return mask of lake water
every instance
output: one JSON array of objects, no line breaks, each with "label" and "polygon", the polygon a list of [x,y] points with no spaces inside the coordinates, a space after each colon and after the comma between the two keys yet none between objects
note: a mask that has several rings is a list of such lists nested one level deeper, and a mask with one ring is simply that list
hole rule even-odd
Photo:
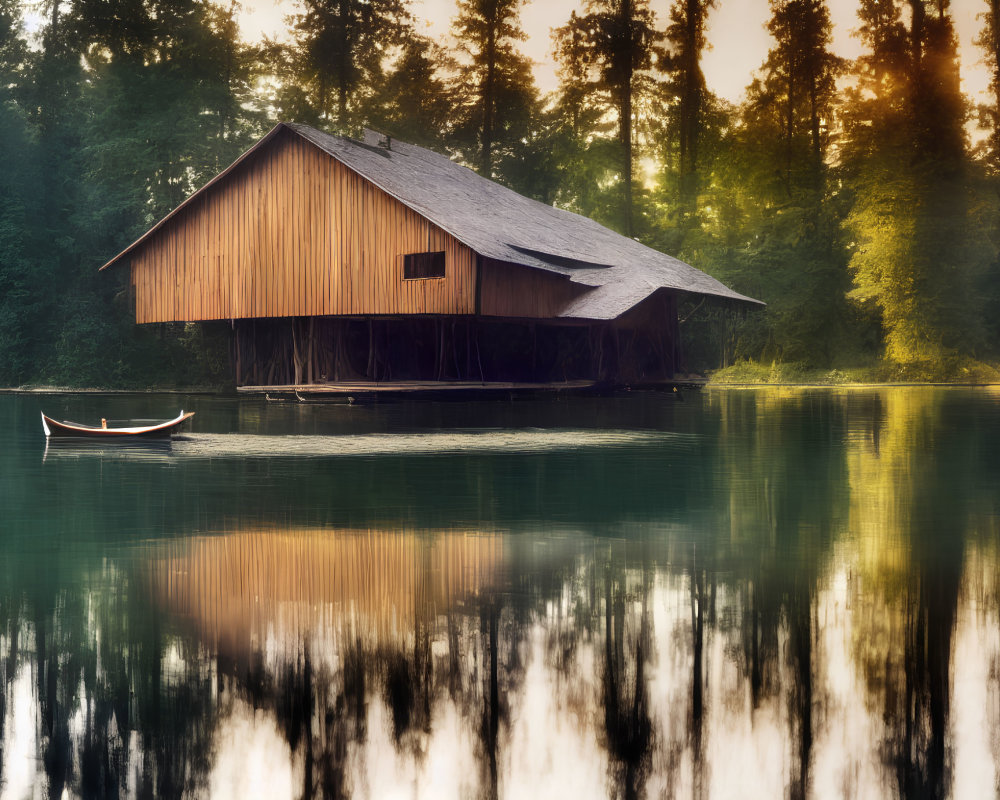
[{"label": "lake water", "polygon": [[[0,796],[478,798],[991,797],[997,795],[1000,760],[1000,392],[984,389],[888,388],[881,390],[710,390],[683,398],[646,393],[599,399],[353,406],[293,405],[174,395],[0,395],[0,732]],[[78,420],[171,417],[182,407],[197,412],[184,436],[166,447],[45,446],[38,413]]]}]

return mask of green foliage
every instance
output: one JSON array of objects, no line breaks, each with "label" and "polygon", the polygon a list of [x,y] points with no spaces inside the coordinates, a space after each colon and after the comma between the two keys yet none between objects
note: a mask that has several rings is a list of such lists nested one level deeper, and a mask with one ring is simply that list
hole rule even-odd
[{"label": "green foliage", "polygon": [[772,194],[789,197],[821,190],[825,174],[825,160],[830,144],[830,124],[834,109],[836,77],[842,68],[842,61],[830,52],[832,25],[824,0],[771,0],[772,15],[767,28],[776,41],[763,66],[761,74],[748,89],[747,103],[743,116],[745,125],[762,133],[755,144],[766,156],[775,184],[768,188]]},{"label": "green foliage", "polygon": [[39,151],[32,139],[30,121],[24,107],[19,101],[19,90],[31,65],[31,58],[21,31],[22,22],[18,5],[0,0],[0,161],[4,165],[0,170],[0,385],[20,384],[31,374],[33,362],[42,346],[45,324],[45,293],[35,277],[45,273],[44,239],[36,228],[41,210]]},{"label": "green foliage", "polygon": [[707,45],[705,31],[708,13],[716,4],[716,0],[675,0],[670,11],[670,22],[666,33],[667,49],[661,54],[660,65],[668,77],[664,87],[667,111],[665,123],[668,142],[676,146],[666,148],[666,152],[673,157],[664,160],[673,167],[676,177],[676,203],[687,222],[692,222],[697,210],[697,199],[700,186],[701,159],[699,158],[702,142],[706,132],[706,112],[713,99],[709,94],[701,67],[701,55]]},{"label": "green foliage", "polygon": [[453,30],[463,57],[456,64],[452,92],[456,104],[451,142],[467,163],[472,164],[483,176],[505,180],[499,165],[517,160],[521,143],[532,137],[538,98],[529,60],[517,50],[516,44],[526,38],[520,23],[520,12],[526,0],[459,0]]},{"label": "green foliage", "polygon": [[409,24],[409,14],[404,0],[304,0],[302,12],[290,18],[295,37],[295,47],[281,51],[291,62],[292,91],[303,91],[303,98],[321,119],[344,131],[352,130],[362,121],[368,92],[382,80],[385,65],[384,50],[402,41]]},{"label": "green foliage", "polygon": [[30,371],[30,354],[34,344],[29,338],[33,326],[37,301],[30,287],[31,265],[25,254],[26,250],[23,233],[27,226],[22,207],[9,198],[4,186],[0,191],[0,385],[16,385],[22,382]]},{"label": "green foliage", "polygon": [[219,342],[208,345],[183,329],[154,332],[137,328],[119,275],[97,273],[95,269],[227,164],[261,133],[264,120],[252,102],[256,54],[239,39],[232,11],[195,1],[55,4],[40,37],[41,50],[29,51],[21,37],[17,6],[0,2],[0,156],[6,166],[0,173],[0,385],[45,382],[58,384],[138,387],[180,383],[220,383]]},{"label": "green foliage", "polygon": [[567,25],[554,31],[552,35],[560,87],[551,102],[549,151],[554,163],[552,198],[560,206],[608,224],[620,223],[620,200],[610,188],[616,180],[618,149],[613,140],[614,125],[607,120],[605,108],[593,101],[594,88],[590,70],[589,44],[584,26],[574,10]]},{"label": "green foliage", "polygon": [[995,251],[982,230],[972,224],[972,209],[981,204],[969,167],[964,130],[966,111],[959,84],[956,40],[946,2],[928,10],[921,2],[908,2],[909,28],[903,23],[902,4],[868,1],[862,3],[863,36],[871,51],[857,64],[858,85],[849,95],[851,110],[846,116],[843,173],[852,205],[844,223],[854,242],[850,268],[854,283],[850,297],[877,316],[884,331],[884,354],[888,361],[903,368],[926,371],[981,348],[983,338],[978,287]]},{"label": "green foliage", "polygon": [[[701,206],[696,216],[674,222],[679,231],[674,244],[681,255],[744,293],[767,302],[767,309],[747,316],[735,327],[733,346],[727,357],[810,363],[817,367],[840,363],[844,350],[857,350],[849,335],[851,315],[843,297],[848,288],[846,269],[847,256],[841,231],[842,204],[828,176],[829,133],[817,122],[834,118],[834,80],[841,63],[829,53],[831,26],[825,4],[811,0],[774,0],[769,28],[776,40],[738,115],[707,117],[703,139],[710,145],[702,169]],[[683,205],[664,193],[665,207]]]},{"label": "green foliage", "polygon": [[763,384],[855,385],[878,383],[917,383],[992,384],[1000,382],[1000,367],[968,357],[950,356],[940,361],[902,365],[884,361],[831,369],[818,369],[805,362],[782,362],[740,361],[727,367],[711,371],[709,377],[710,383],[732,385]]},{"label": "green foliage", "polygon": [[441,67],[451,63],[440,47],[411,31],[406,33],[393,67],[385,73],[374,92],[367,114],[367,124],[371,127],[413,144],[439,150],[444,148],[456,99],[440,74]]},{"label": "green foliage", "polygon": [[897,169],[876,170],[870,165],[864,180],[856,183],[856,200],[846,222],[856,241],[850,264],[855,284],[849,296],[863,305],[876,309],[885,331],[885,357],[899,365],[940,362],[962,351],[971,352],[982,339],[980,305],[975,289],[995,250],[980,230],[969,224],[969,206],[976,202],[974,190],[962,180],[923,182],[914,174],[900,176]]},{"label": "green foliage", "polygon": [[[600,120],[609,115],[615,120],[615,139],[606,138],[607,144],[614,142],[617,150],[615,173],[604,181],[604,189],[615,201],[617,213],[606,222],[629,236],[637,234],[636,200],[635,165],[644,148],[636,135],[648,118],[657,93],[657,79],[652,69],[657,46],[664,36],[656,29],[655,18],[647,0],[588,0],[585,16],[572,14],[568,24],[554,33],[557,56],[562,64],[562,92],[579,133],[582,106],[589,105],[598,111]],[[599,132],[608,137],[607,129]]]},{"label": "green foliage", "polygon": [[777,362],[740,361],[728,367],[713,371],[709,377],[712,384],[744,385],[777,384],[810,384],[833,385],[866,384],[884,380],[878,367],[854,367],[847,369],[818,369],[805,362]]},{"label": "green foliage", "polygon": [[23,22],[20,4],[17,0],[0,0],[0,90],[6,95],[9,87],[15,84],[19,79],[27,60],[27,44],[21,32]]},{"label": "green foliage", "polygon": [[990,89],[992,102],[980,105],[978,109],[980,127],[988,132],[984,150],[985,161],[994,176],[1000,173],[1000,0],[987,0],[988,9],[981,14],[983,26],[976,42],[982,50],[984,63],[990,71]]}]

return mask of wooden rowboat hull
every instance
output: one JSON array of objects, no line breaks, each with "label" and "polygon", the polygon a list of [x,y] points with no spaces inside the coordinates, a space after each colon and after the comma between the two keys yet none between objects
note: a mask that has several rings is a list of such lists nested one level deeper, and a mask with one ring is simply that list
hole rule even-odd
[{"label": "wooden rowboat hull", "polygon": [[102,439],[106,440],[169,437],[188,419],[196,412],[182,412],[174,419],[149,425],[118,427],[103,427],[86,425],[73,422],[55,420],[41,413],[43,429],[46,437],[65,437]]}]

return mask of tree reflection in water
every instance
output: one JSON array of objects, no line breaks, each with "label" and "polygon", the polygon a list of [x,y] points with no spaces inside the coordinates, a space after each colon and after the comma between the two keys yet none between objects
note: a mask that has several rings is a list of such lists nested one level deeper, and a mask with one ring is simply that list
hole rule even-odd
[{"label": "tree reflection in water", "polygon": [[[224,763],[284,758],[268,789],[298,797],[378,797],[390,792],[495,798],[532,794],[589,797],[869,796],[942,797],[978,789],[995,794],[1000,760],[1000,605],[995,451],[998,427],[962,427],[941,395],[786,392],[713,395],[705,403],[718,435],[703,452],[681,461],[691,487],[702,487],[702,506],[647,519],[548,534],[228,522],[212,533],[127,546],[99,563],[78,565],[56,558],[17,573],[5,569],[0,597],[0,662],[2,666],[0,771],[11,793],[25,769],[49,796],[217,796]],[[975,752],[988,786],[958,768]],[[236,729],[256,731],[262,746],[233,740]],[[979,668],[956,661],[959,647]]]},{"label": "tree reflection in water", "polygon": [[[641,796],[649,766],[652,727],[649,713],[648,690],[644,673],[649,648],[648,577],[643,575],[638,598],[626,597],[623,575],[614,576],[609,565],[605,586],[605,655],[603,667],[603,693],[604,721],[609,753],[613,764],[611,785],[616,792],[618,786],[626,800]],[[626,602],[640,607],[638,629],[628,632],[626,622]]]}]

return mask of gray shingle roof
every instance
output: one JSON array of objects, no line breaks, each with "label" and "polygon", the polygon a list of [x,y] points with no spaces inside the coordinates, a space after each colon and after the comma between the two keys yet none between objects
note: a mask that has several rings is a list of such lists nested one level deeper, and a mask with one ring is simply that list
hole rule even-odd
[{"label": "gray shingle roof", "polygon": [[110,267],[136,249],[193,200],[238,168],[241,163],[284,130],[292,131],[347,166],[484,257],[566,276],[571,281],[593,289],[572,300],[558,315],[564,318],[613,320],[657,290],[664,289],[759,304],[757,300],[736,293],[717,280],[679,260],[619,234],[586,217],[529,199],[468,169],[435,152],[393,139],[390,150],[326,133],[301,124],[279,123],[270,133],[102,268]]},{"label": "gray shingle roof", "polygon": [[722,283],[686,263],[615,232],[586,217],[529,199],[432,151],[393,139],[389,150],[325,133],[301,124],[285,125],[486,258],[510,262],[567,276],[570,280],[596,289],[577,298],[559,313],[563,318],[614,319],[660,288],[753,303],[760,302],[732,291]]}]

